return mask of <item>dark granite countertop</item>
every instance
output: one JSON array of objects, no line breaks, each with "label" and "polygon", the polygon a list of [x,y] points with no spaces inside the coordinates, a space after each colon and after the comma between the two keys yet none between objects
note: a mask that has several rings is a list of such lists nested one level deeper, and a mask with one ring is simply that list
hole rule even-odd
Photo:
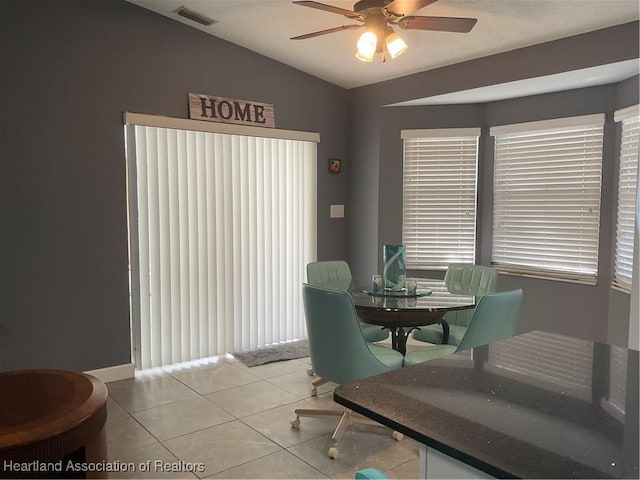
[{"label": "dark granite countertop", "polygon": [[457,459],[497,477],[544,478],[639,478],[638,351],[542,332],[532,332],[477,349],[339,386],[334,392],[334,399],[339,403]]}]

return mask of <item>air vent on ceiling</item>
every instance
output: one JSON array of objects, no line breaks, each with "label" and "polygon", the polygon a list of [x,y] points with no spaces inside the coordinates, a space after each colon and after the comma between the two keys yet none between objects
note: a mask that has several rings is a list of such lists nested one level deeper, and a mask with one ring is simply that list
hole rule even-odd
[{"label": "air vent on ceiling", "polygon": [[215,20],[209,18],[204,15],[194,11],[183,6],[173,11],[181,16],[190,20],[198,23],[205,26],[209,26],[215,23]]}]

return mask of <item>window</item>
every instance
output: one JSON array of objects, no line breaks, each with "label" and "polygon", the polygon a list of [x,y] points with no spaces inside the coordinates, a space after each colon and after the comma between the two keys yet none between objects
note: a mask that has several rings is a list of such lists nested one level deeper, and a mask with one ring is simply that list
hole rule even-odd
[{"label": "window", "polygon": [[492,261],[500,272],[595,285],[597,277],[604,114],[593,115],[494,127],[489,131],[495,138],[494,191]]},{"label": "window", "polygon": [[614,116],[615,122],[622,122],[622,130],[619,161],[617,219],[613,286],[629,293],[631,288],[634,251],[634,236],[636,205],[640,127],[640,107],[636,105],[616,112]]},{"label": "window", "polygon": [[305,280],[305,265],[316,258],[316,134],[236,126],[127,113],[127,155],[129,178],[132,323],[134,358],[137,368],[148,368],[213,356],[307,337],[299,285]]},{"label": "window", "polygon": [[403,218],[402,241],[407,250],[407,267],[414,269],[445,268],[450,263],[460,262],[475,263],[476,212],[477,194],[477,165],[479,128],[466,129],[405,130],[401,132],[404,143],[403,192]]}]

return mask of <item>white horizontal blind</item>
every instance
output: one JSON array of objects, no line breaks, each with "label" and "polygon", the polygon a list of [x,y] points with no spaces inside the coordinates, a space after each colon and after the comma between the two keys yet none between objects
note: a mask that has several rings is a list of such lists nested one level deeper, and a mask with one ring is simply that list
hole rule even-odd
[{"label": "white horizontal blind", "polygon": [[527,378],[527,382],[536,384],[542,388],[567,394],[587,401],[591,400],[592,384],[593,354],[593,343],[589,341],[540,331],[535,331],[489,345],[489,353],[488,368],[516,377],[523,376]]},{"label": "white horizontal blind", "polygon": [[300,286],[305,278],[305,264],[316,259],[316,146],[315,142],[256,137],[144,126],[127,126],[130,178],[132,249],[132,293],[132,310],[135,324],[140,326],[135,355],[138,368],[153,367],[233,352],[306,337]]},{"label": "white horizontal blind", "polygon": [[604,115],[592,115],[492,128],[491,135],[495,136],[493,231],[492,261],[502,273],[513,273],[590,284],[596,284],[598,264],[598,248]]},{"label": "white horizontal blind", "polygon": [[615,112],[614,120],[622,122],[622,130],[619,163],[616,241],[613,285],[629,293],[631,289],[634,248],[634,238],[636,198],[638,175],[638,166],[640,127],[640,121],[639,106],[635,106]]},{"label": "white horizontal blind", "polygon": [[402,130],[404,144],[403,193],[403,221],[402,242],[407,248],[407,267],[413,269],[443,268],[454,262],[475,263],[478,139],[481,129],[445,129],[441,130]]}]

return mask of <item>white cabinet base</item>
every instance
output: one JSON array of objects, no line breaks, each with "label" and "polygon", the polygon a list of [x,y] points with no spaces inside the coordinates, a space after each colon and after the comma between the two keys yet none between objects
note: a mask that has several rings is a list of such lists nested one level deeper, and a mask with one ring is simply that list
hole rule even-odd
[{"label": "white cabinet base", "polygon": [[419,477],[425,479],[486,479],[495,478],[479,470],[434,449],[421,444],[419,452],[420,453],[419,462]]}]

